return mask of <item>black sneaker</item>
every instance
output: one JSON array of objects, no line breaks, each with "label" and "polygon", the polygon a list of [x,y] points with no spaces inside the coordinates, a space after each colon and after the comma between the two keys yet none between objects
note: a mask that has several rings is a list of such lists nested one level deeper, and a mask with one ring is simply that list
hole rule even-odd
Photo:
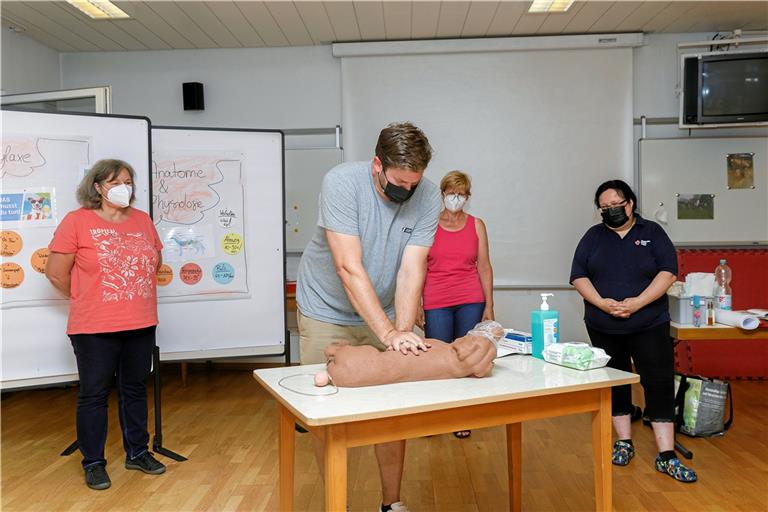
[{"label": "black sneaker", "polygon": [[96,490],[103,490],[108,489],[111,485],[111,481],[107,473],[105,466],[101,464],[95,464],[84,469],[86,485],[90,488]]},{"label": "black sneaker", "polygon": [[154,458],[151,453],[147,451],[133,459],[126,458],[125,465],[125,469],[131,469],[140,470],[148,474],[163,474],[166,470],[166,466],[161,463]]}]

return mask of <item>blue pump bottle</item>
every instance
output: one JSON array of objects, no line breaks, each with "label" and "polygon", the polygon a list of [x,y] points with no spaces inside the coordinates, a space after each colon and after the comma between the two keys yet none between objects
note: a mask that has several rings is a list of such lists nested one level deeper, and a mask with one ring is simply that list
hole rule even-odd
[{"label": "blue pump bottle", "polygon": [[532,347],[532,355],[540,359],[544,359],[543,354],[544,349],[550,344],[559,342],[559,312],[551,310],[546,298],[555,295],[551,293],[541,293],[542,302],[539,310],[535,310],[531,312],[531,329],[533,338]]}]

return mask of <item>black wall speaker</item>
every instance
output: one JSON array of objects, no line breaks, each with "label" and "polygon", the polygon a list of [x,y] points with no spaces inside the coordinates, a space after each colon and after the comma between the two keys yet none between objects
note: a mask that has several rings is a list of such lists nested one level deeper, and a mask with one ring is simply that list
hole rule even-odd
[{"label": "black wall speaker", "polygon": [[188,82],[183,84],[183,104],[184,110],[204,110],[204,103],[203,84],[198,82]]}]

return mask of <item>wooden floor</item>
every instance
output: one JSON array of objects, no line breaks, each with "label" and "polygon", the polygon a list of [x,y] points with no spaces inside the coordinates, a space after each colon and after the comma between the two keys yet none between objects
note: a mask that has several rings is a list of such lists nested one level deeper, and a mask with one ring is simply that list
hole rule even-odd
[{"label": "wooden floor", "polygon": [[[123,469],[123,453],[114,401],[111,410],[107,455],[112,489],[94,492],[84,486],[79,452],[65,458],[58,454],[73,441],[76,387],[3,393],[2,400],[2,511],[107,510],[189,511],[196,510],[278,511],[276,412],[275,404],[245,370],[191,370],[187,387],[182,387],[177,368],[164,365],[163,413],[165,446],[190,458],[181,463],[160,457],[168,466],[167,474],[154,476]],[[685,485],[655,471],[652,465],[655,453],[651,429],[635,424],[636,457],[628,467],[614,469],[614,508],[621,511],[768,511],[768,383],[744,381],[734,383],[736,412],[734,427],[724,437],[708,439],[681,438],[695,454],[692,464],[702,481]],[[506,468],[503,427],[474,431],[470,439],[460,440],[450,434],[408,441],[402,497],[412,511],[499,511],[507,509]],[[530,422],[523,426],[523,511],[594,511],[589,415],[579,415],[559,419]],[[380,498],[378,475],[372,448],[364,447],[350,452],[349,505],[352,511],[375,511]],[[322,510],[322,488],[308,435],[297,436],[296,510]]]}]

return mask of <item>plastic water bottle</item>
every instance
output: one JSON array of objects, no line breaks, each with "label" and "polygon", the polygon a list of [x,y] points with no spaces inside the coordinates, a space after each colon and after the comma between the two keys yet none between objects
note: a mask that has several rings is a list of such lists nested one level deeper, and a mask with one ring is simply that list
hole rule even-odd
[{"label": "plastic water bottle", "polygon": [[727,264],[726,259],[721,259],[719,264],[715,270],[715,286],[714,293],[718,308],[722,310],[732,310],[732,290],[730,284],[732,277],[732,273],[731,269]]}]

